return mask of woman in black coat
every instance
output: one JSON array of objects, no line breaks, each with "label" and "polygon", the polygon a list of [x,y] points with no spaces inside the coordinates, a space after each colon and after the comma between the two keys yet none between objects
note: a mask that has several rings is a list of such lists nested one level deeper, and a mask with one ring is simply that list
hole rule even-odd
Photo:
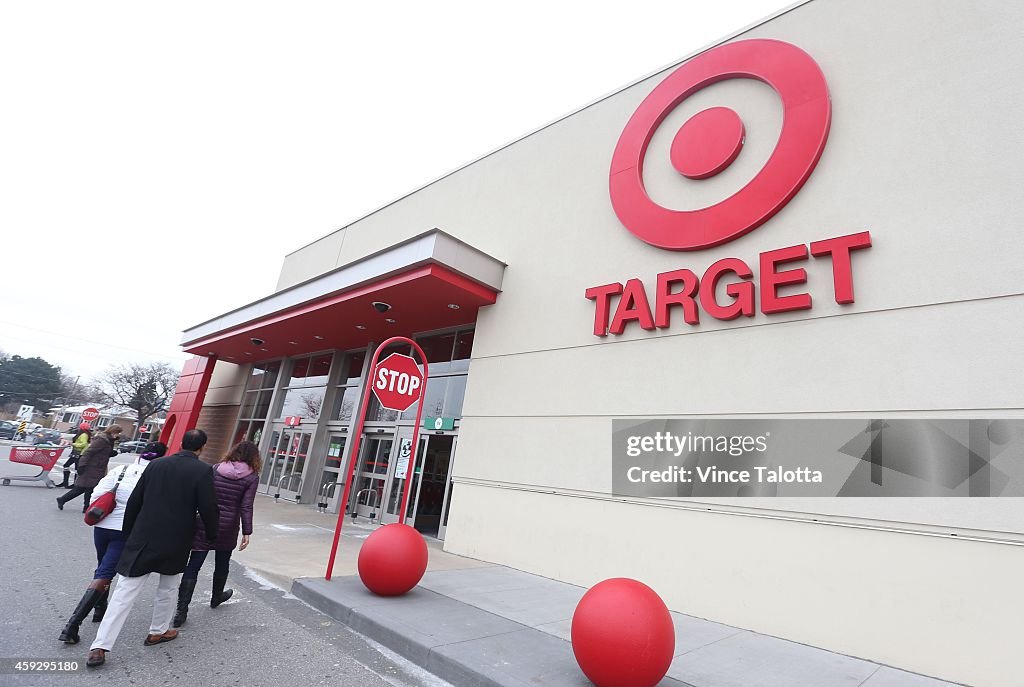
[{"label": "woman in black coat", "polygon": [[214,485],[219,513],[217,537],[214,541],[208,541],[203,523],[197,519],[191,554],[179,587],[177,608],[172,627],[179,627],[186,622],[188,610],[197,581],[198,574],[210,551],[215,551],[215,568],[213,578],[213,590],[210,605],[214,609],[232,596],[233,590],[224,588],[228,575],[230,557],[238,541],[239,529],[241,524],[242,540],[238,550],[244,550],[248,545],[252,529],[253,506],[259,480],[261,460],[258,448],[253,442],[241,441],[214,468]]},{"label": "woman in black coat", "polygon": [[93,438],[88,447],[78,460],[77,469],[77,477],[74,483],[74,487],[56,499],[58,508],[62,511],[65,504],[84,493],[83,514],[87,510],[91,500],[92,490],[107,473],[109,460],[114,453],[114,444],[122,431],[121,427],[115,424],[108,427]]}]

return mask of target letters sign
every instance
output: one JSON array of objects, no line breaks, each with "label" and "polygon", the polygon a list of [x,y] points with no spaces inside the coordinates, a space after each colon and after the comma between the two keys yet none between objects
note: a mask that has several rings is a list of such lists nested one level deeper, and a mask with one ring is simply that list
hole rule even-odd
[{"label": "target letters sign", "polygon": [[[758,228],[782,209],[800,190],[817,165],[827,142],[831,121],[831,102],[824,74],[813,58],[799,47],[779,40],[751,39],[721,45],[692,58],[670,74],[643,101],[626,123],[613,153],[609,177],[609,192],[613,210],[624,227],[640,240],[664,250],[699,251],[724,244]],[[700,273],[686,267],[655,275],[653,306],[645,284],[639,277],[592,287],[584,295],[595,303],[594,335],[622,334],[632,322],[646,330],[669,328],[680,313],[685,325],[698,326],[702,314],[724,322],[742,317],[811,309],[812,295],[793,289],[807,283],[807,271],[799,264],[812,258],[830,260],[833,274],[833,297],[838,304],[854,303],[852,252],[871,247],[870,232],[862,231],[760,253],[753,269],[747,261],[731,257],[718,260]],[[709,86],[730,79],[753,79],[772,87],[783,106],[783,127],[770,158],[751,180],[731,196],[707,207],[690,210],[674,210],[658,204],[647,194],[643,177],[644,162],[653,136],[667,116],[688,97]],[[699,182],[719,174],[742,154],[746,129],[738,114],[728,107],[712,107],[693,115],[674,136],[669,153],[670,164],[682,177]],[[715,297],[721,283],[725,284],[725,298]]]}]

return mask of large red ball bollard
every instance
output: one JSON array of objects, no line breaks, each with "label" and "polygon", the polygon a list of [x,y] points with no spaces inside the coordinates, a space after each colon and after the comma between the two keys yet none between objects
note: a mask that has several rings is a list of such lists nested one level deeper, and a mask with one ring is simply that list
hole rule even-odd
[{"label": "large red ball bollard", "polygon": [[357,561],[358,573],[364,585],[372,592],[381,596],[396,596],[404,594],[417,585],[426,570],[428,558],[427,546],[421,534],[412,527],[404,524],[392,523],[379,528],[368,537],[361,546]]},{"label": "large red ball bollard", "polygon": [[573,615],[571,627],[571,643],[576,660],[586,677],[598,687],[654,687],[666,674],[673,659],[675,644],[674,625],[665,603],[651,588],[636,580],[625,578],[613,578],[598,583],[585,593]]}]

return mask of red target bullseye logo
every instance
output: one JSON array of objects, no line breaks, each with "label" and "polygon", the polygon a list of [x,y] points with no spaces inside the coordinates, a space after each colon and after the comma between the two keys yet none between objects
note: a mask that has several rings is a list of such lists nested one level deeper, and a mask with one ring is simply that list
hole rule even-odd
[{"label": "red target bullseye logo", "polygon": [[[697,250],[719,245],[755,229],[777,213],[798,191],[816,166],[828,138],[832,109],[825,77],[816,62],[799,47],[777,40],[755,39],[721,45],[692,59],[674,71],[651,92],[630,118],[618,141],[612,159],[609,183],[612,204],[618,218],[628,230],[649,244],[670,250]],[[733,78],[758,79],[775,89],[783,104],[783,123],[779,139],[767,163],[743,188],[721,202],[696,210],[673,210],[657,204],[648,195],[643,184],[643,165],[648,146],[659,125],[677,105],[694,93],[714,83]],[[670,152],[671,165],[681,174],[690,179],[706,179],[722,171],[740,154],[746,132],[738,115],[729,108],[719,107],[701,111],[685,123],[673,140]]]}]

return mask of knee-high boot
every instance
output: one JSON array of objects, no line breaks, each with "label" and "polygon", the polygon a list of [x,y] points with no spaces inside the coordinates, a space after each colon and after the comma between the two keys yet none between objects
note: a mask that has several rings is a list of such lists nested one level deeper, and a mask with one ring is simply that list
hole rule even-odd
[{"label": "knee-high boot", "polygon": [[225,590],[225,586],[227,579],[227,575],[217,575],[215,574],[213,578],[213,590],[210,605],[211,608],[216,608],[221,604],[231,598],[234,590],[230,589]]},{"label": "knee-high boot", "polygon": [[107,609],[109,594],[109,581],[107,588],[103,590],[102,594],[96,603],[94,612],[92,618],[92,623],[97,623],[101,622]]},{"label": "knee-high boot", "polygon": [[91,582],[59,636],[59,640],[68,644],[76,644],[80,641],[79,632],[80,625],[99,600],[106,592],[109,586],[110,580],[98,579]]},{"label": "knee-high boot", "polygon": [[183,578],[180,583],[178,593],[178,598],[176,612],[172,622],[173,628],[178,628],[185,624],[187,619],[188,609],[197,582],[197,578]]}]

